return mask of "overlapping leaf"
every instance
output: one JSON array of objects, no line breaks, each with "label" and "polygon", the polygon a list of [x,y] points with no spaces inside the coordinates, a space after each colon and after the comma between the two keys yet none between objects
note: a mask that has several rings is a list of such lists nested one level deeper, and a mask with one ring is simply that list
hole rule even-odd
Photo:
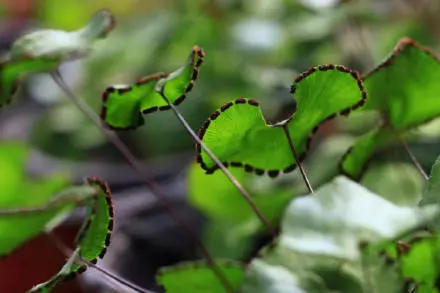
[{"label": "overlapping leaf", "polygon": [[[178,293],[182,292],[203,293],[222,293],[226,292],[222,284],[205,261],[197,261],[195,262],[190,262],[167,268],[162,269],[157,276],[158,283],[164,287],[166,293]],[[236,290],[241,284],[244,274],[244,266],[237,262],[226,260],[216,260],[216,263],[219,269],[224,275],[227,282]]]},{"label": "overlapping leaf", "polygon": [[114,26],[114,19],[110,12],[106,10],[99,10],[93,16],[89,23],[84,27],[76,31],[70,32],[49,29],[32,32],[21,37],[13,43],[9,56],[0,63],[0,107],[10,102],[19,84],[20,79],[26,74],[34,72],[48,72],[56,69],[61,62],[86,56],[91,51],[91,46],[95,40],[106,36],[108,32],[112,30]]},{"label": "overlapping leaf", "polygon": [[399,207],[344,177],[338,177],[315,192],[314,196],[295,198],[286,210],[281,228],[282,232],[276,244],[266,248],[262,257],[253,261],[245,278],[242,293],[253,292],[257,293],[318,292],[401,292],[398,273],[393,269],[384,267],[376,258],[377,254],[360,247],[360,243],[370,243],[371,247],[393,239],[416,228],[439,215],[439,207],[431,205],[421,208]]},{"label": "overlapping leaf", "polygon": [[[264,227],[242,195],[222,172],[207,175],[197,164],[193,164],[190,168],[188,176],[188,193],[190,203],[202,212],[209,220],[204,229],[204,239],[209,250],[215,257],[241,258],[247,255],[253,244],[253,239]],[[256,205],[267,220],[275,226],[282,215],[285,208],[294,195],[291,186],[284,186],[276,185],[276,181],[266,178],[261,178],[245,172],[241,169],[235,168],[230,171],[234,176],[251,194]]]},{"label": "overlapping leaf", "polygon": [[423,194],[423,197],[420,203],[422,205],[431,204],[435,204],[440,205],[440,157],[438,157],[436,161],[433,165],[432,167],[428,184]]},{"label": "overlapping leaf", "polygon": [[411,244],[409,251],[400,257],[399,262],[401,269],[402,275],[406,278],[408,283],[415,288],[414,293],[422,293],[426,292],[433,293],[439,292],[438,281],[440,274],[439,264],[440,242],[438,236],[426,237]]},{"label": "overlapping leaf", "polygon": [[[295,162],[282,128],[277,125],[270,125],[264,120],[259,104],[255,100],[241,98],[224,105],[204,122],[199,131],[199,136],[206,146],[210,148],[223,163],[229,166],[241,166],[247,171],[253,171],[258,174],[268,173],[272,177],[276,176],[281,172],[289,172],[295,168]],[[297,111],[284,123],[288,123],[288,128],[297,154],[300,159],[304,158],[312,136],[321,123],[340,114],[346,115],[363,104],[366,98],[363,84],[357,72],[342,66],[332,65],[324,65],[312,68],[298,76],[292,86],[292,94],[297,102]],[[204,170],[212,174],[217,168],[215,163],[197,143],[198,160]]]},{"label": "overlapping leaf", "polygon": [[40,284],[32,288],[29,292],[49,292],[61,282],[66,279],[74,276],[85,271],[87,267],[81,260],[84,259],[95,264],[99,258],[103,258],[110,243],[110,239],[113,228],[113,206],[109,187],[106,183],[96,178],[91,178],[87,180],[88,185],[94,187],[96,194],[89,198],[87,206],[87,214],[82,228],[77,238],[77,247],[75,251],[63,268],[47,282]]},{"label": "overlapping leaf", "polygon": [[423,189],[425,185],[425,180],[418,170],[412,164],[406,163],[388,163],[375,166],[367,171],[360,182],[364,187],[390,201],[398,205],[407,206],[416,206],[420,200],[422,195]]},{"label": "overlapping leaf", "polygon": [[344,174],[356,180],[360,179],[371,156],[377,151],[393,142],[397,142],[397,136],[403,136],[406,130],[423,124],[440,115],[440,100],[437,95],[440,90],[440,66],[439,59],[427,49],[408,38],[403,38],[398,44],[390,56],[374,70],[365,76],[364,81],[369,97],[364,107],[360,111],[376,110],[380,112],[383,120],[381,126],[361,138],[347,153],[341,163],[341,169]]},{"label": "overlapping leaf", "polygon": [[106,89],[102,96],[103,104],[101,110],[101,118],[110,128],[117,129],[134,129],[144,124],[143,114],[147,114],[157,111],[162,111],[170,109],[168,102],[161,96],[161,92],[173,105],[178,105],[183,102],[187,94],[193,87],[198,75],[199,68],[203,62],[205,54],[201,48],[195,46],[191,52],[186,65],[170,74],[164,73],[158,73],[142,78],[131,85],[115,85]]},{"label": "overlapping leaf", "polygon": [[[65,176],[59,175],[50,177],[36,181],[29,180],[26,175],[23,167],[26,163],[27,149],[24,144],[13,142],[3,142],[0,146],[0,168],[2,171],[2,176],[0,176],[0,210],[21,208],[23,209],[35,207],[43,205],[52,199],[68,184],[68,180]],[[48,222],[58,215],[58,216],[72,209],[68,204],[57,206],[59,208],[40,213],[10,215],[0,216],[0,256],[5,256],[9,254],[25,242],[40,234]]]}]

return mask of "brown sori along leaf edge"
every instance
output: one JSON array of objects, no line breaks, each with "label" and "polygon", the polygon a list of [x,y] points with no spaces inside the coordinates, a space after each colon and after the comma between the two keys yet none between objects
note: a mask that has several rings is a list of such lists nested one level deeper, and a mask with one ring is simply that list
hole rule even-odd
[{"label": "brown sori along leaf edge", "polygon": [[[139,79],[133,84],[125,88],[116,88],[113,86],[108,87],[103,93],[101,97],[102,103],[100,113],[100,117],[104,126],[110,129],[117,130],[132,130],[136,129],[144,124],[143,118],[141,125],[136,126],[132,127],[120,128],[109,126],[105,121],[107,114],[107,109],[105,104],[110,94],[116,92],[119,94],[123,94],[132,91],[134,86],[141,86],[146,83],[152,82],[153,81],[157,82],[161,79],[168,77],[170,73],[159,72],[161,73],[156,73],[143,77]],[[190,82],[184,91],[185,92],[172,103],[176,106],[181,104],[186,98],[187,94],[191,91],[194,86],[199,74],[199,67],[203,64],[205,53],[202,48],[195,45],[192,50],[190,60],[191,58],[191,65],[189,65],[193,67],[193,73],[192,78]],[[170,106],[166,105],[160,107],[156,106],[142,110],[138,115],[146,114],[150,114],[159,111],[165,111],[170,109]]]},{"label": "brown sori along leaf edge", "polygon": [[[396,57],[397,57],[408,47],[412,47],[418,49],[422,52],[433,58],[440,66],[440,58],[429,47],[423,46],[418,43],[414,40],[408,37],[403,37],[405,38],[400,39],[390,55],[381,63],[371,71],[365,74],[362,78],[362,80],[365,80],[372,75],[377,72],[383,70],[392,65]],[[339,173],[355,181],[360,181],[370,165],[373,157],[369,158],[365,163],[358,177],[352,176],[344,171],[342,165],[347,156],[349,156],[354,146],[351,146],[343,156],[340,161],[338,165]],[[415,125],[408,126],[404,131],[432,121],[432,120],[436,118],[430,118],[425,121]],[[384,119],[380,127],[385,127],[387,123]]]},{"label": "brown sori along leaf edge", "polygon": [[[296,90],[296,84],[305,79],[313,73],[319,71],[337,70],[343,72],[351,74],[354,79],[356,80],[361,93],[361,99],[355,104],[325,118],[315,126],[312,132],[309,136],[307,142],[306,150],[298,159],[301,163],[305,158],[306,154],[310,147],[314,135],[322,124],[327,121],[334,118],[339,115],[347,116],[351,111],[360,107],[364,104],[367,97],[367,93],[359,73],[347,67],[340,65],[327,64],[309,68],[309,69],[298,76],[291,87],[291,94],[293,95]],[[212,113],[208,119],[204,121],[199,129],[198,134],[201,142],[211,122],[215,120],[224,112],[235,105],[248,103],[250,105],[260,107],[259,102],[253,99],[238,98],[221,106],[220,109]],[[227,167],[242,167],[247,173],[254,173],[258,175],[264,175],[266,172],[271,178],[275,178],[281,173],[288,173],[293,171],[296,167],[296,163],[294,163],[283,170],[265,170],[257,168],[241,162],[221,162]],[[197,154],[197,161],[201,167],[207,174],[211,174],[219,168],[218,165],[212,168],[208,168],[203,161],[201,155],[202,149],[199,143],[196,142],[195,147]],[[277,123],[272,123],[270,124],[266,122],[268,126],[277,127]],[[287,123],[293,118],[294,113],[284,122]]]}]

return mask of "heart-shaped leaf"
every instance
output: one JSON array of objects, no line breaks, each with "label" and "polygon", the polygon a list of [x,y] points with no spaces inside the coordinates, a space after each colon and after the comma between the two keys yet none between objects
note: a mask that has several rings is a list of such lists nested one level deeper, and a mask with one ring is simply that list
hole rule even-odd
[{"label": "heart-shaped leaf", "polygon": [[191,52],[186,65],[175,71],[170,74],[164,73],[158,73],[142,78],[132,85],[115,85],[107,88],[101,97],[103,102],[100,115],[103,121],[112,129],[134,129],[144,124],[143,114],[147,114],[157,111],[162,111],[171,109],[166,100],[162,97],[160,91],[173,105],[179,105],[185,99],[187,94],[192,88],[198,76],[199,68],[203,62],[205,54],[201,48],[195,46]]},{"label": "heart-shaped leaf", "polygon": [[113,221],[114,213],[110,190],[107,184],[101,180],[96,178],[88,178],[87,184],[95,188],[95,194],[88,200],[86,217],[83,225],[77,237],[77,248],[64,267],[54,276],[47,282],[34,286],[29,292],[49,292],[56,287],[59,283],[68,278],[72,277],[85,271],[87,267],[83,262],[81,258],[93,263],[97,262],[99,258],[103,258],[110,243],[111,233],[113,229]]},{"label": "heart-shaped leaf", "polygon": [[[227,166],[241,166],[247,171],[253,171],[260,175],[266,172],[272,177],[277,176],[281,171],[290,173],[295,167],[295,163],[285,135],[282,128],[277,125],[268,124],[264,119],[259,104],[255,100],[241,98],[225,104],[217,111],[212,114],[202,125],[199,131],[199,136],[203,143]],[[292,86],[291,92],[297,102],[297,111],[286,121],[289,132],[298,157],[301,161],[305,156],[313,134],[323,122],[334,117],[338,114],[346,115],[363,104],[366,98],[366,93],[358,73],[346,67],[337,65],[324,65],[311,68],[298,76]],[[215,163],[197,143],[196,148],[198,155],[198,161],[203,169],[209,173],[213,172],[218,168]]]},{"label": "heart-shaped leaf", "polygon": [[[165,293],[179,293],[183,291],[185,292],[200,293],[224,293],[225,290],[222,284],[214,274],[211,268],[207,265],[205,261],[197,261],[184,263],[171,267],[162,269],[157,276],[157,280],[165,289]],[[231,285],[233,289],[238,289],[242,281],[244,274],[244,266],[240,263],[228,260],[215,260],[218,268],[224,275],[227,282]]]},{"label": "heart-shaped leaf", "polygon": [[[378,262],[359,244],[368,243],[375,245],[385,243],[426,223],[439,215],[440,209],[432,205],[421,208],[403,207],[395,205],[345,177],[338,177],[331,182],[321,187],[311,196],[295,198],[286,209],[282,223],[280,236],[276,244],[268,246],[263,252],[261,257],[252,261],[244,281],[243,293],[253,292],[258,293],[317,292],[397,292],[401,284],[395,282],[396,272],[385,268]],[[371,291],[371,286],[375,286],[375,290]],[[389,276],[388,283],[384,276]],[[381,284],[377,289],[377,284]]]},{"label": "heart-shaped leaf", "polygon": [[91,46],[95,40],[105,37],[115,26],[115,22],[112,14],[106,10],[99,10],[93,16],[88,24],[84,27],[76,31],[70,32],[50,29],[40,30],[26,34],[21,37],[14,42],[7,60],[3,61],[0,66],[0,107],[10,102],[13,95],[18,87],[20,79],[26,74],[34,72],[48,72],[57,68],[61,62],[86,56],[91,50]]},{"label": "heart-shaped leaf", "polygon": [[409,38],[403,38],[398,44],[390,56],[375,69],[364,77],[364,82],[369,95],[367,102],[359,111],[375,110],[380,112],[383,120],[379,129],[367,134],[358,141],[347,153],[341,163],[341,169],[342,173],[356,180],[360,179],[370,158],[375,152],[388,145],[397,141],[398,136],[403,136],[407,130],[425,123],[440,115],[440,99],[438,98],[440,74],[440,63],[438,58],[427,48],[421,46]]}]

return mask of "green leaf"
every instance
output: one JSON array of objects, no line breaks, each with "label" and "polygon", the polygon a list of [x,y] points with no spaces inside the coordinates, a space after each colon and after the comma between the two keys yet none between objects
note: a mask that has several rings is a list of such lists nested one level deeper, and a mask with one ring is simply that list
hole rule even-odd
[{"label": "green leaf", "polygon": [[1,63],[0,68],[0,107],[10,102],[18,87],[21,78],[28,73],[43,72],[48,72],[57,68],[61,62],[83,57],[89,54],[92,45],[95,40],[105,37],[107,33],[113,29],[115,23],[112,14],[106,10],[99,10],[93,16],[88,24],[84,27],[76,31],[70,32],[50,29],[40,30],[26,34],[16,40],[13,44],[8,58]]},{"label": "green leaf", "polygon": [[[188,177],[188,186],[189,202],[203,213],[210,221],[204,230],[206,244],[213,255],[217,257],[240,258],[252,247],[252,240],[261,230],[265,229],[261,222],[242,195],[222,172],[207,175],[196,163],[190,166]],[[287,204],[295,194],[289,186],[284,186],[269,178],[262,178],[256,175],[247,173],[242,169],[236,168],[230,171],[234,176],[252,195],[254,202],[266,219],[275,226],[282,214]]]},{"label": "green leaf", "polygon": [[[404,292],[404,280],[400,273],[398,267],[388,263],[382,258],[378,248],[384,245],[375,246],[377,245],[366,245],[361,247],[362,253],[361,264],[363,291],[366,293],[371,292],[378,293],[382,292],[395,293],[399,293]],[[390,242],[386,243],[387,244],[392,243]]]},{"label": "green leaf", "polygon": [[96,194],[89,199],[87,207],[86,217],[83,225],[77,237],[77,247],[74,253],[64,267],[54,276],[47,282],[34,286],[29,292],[49,292],[61,282],[67,278],[72,277],[85,271],[87,267],[82,261],[81,258],[96,264],[99,258],[103,258],[110,243],[111,233],[113,229],[113,221],[114,213],[110,190],[107,184],[101,180],[96,178],[88,178],[87,184],[95,188]]},{"label": "green leaf", "polygon": [[424,292],[439,292],[436,288],[440,276],[440,272],[438,264],[440,260],[439,256],[440,250],[440,243],[437,235],[433,237],[425,238],[412,244],[409,252],[400,257],[399,262],[403,276],[416,284],[418,288],[415,292],[419,293]]},{"label": "green leaf", "polygon": [[56,61],[37,59],[39,60],[31,60],[25,60],[4,62],[0,64],[0,107],[11,102],[13,96],[18,89],[19,83],[22,76],[29,73],[35,72],[50,71],[54,69],[59,65]]},{"label": "green leaf", "polygon": [[104,9],[96,11],[87,25],[80,29],[70,32],[59,30],[49,29],[39,30],[24,35],[16,40],[13,44],[11,50],[11,61],[27,60],[29,59],[36,60],[40,59],[45,60],[55,60],[59,62],[83,57],[88,55],[95,40],[103,38],[115,27],[115,21],[113,15],[107,10]]},{"label": "green leaf", "polygon": [[439,205],[440,203],[440,157],[438,157],[436,161],[433,165],[431,171],[427,187],[424,192],[420,204],[423,205],[431,204],[435,204]]},{"label": "green leaf", "polygon": [[[206,146],[211,149],[222,162],[229,166],[241,166],[247,171],[253,171],[258,174],[266,172],[273,178],[281,172],[290,172],[296,167],[293,157],[282,128],[277,125],[268,124],[264,119],[257,101],[240,98],[232,102],[226,103],[207,120],[203,123],[199,131],[199,136]],[[334,117],[338,114],[346,115],[352,110],[362,105],[366,97],[362,82],[357,72],[339,65],[324,65],[312,68],[298,76],[292,86],[291,92],[297,102],[297,110],[288,120],[280,123],[288,123],[288,127],[298,157],[302,160],[307,152],[312,135],[323,122]],[[197,143],[198,160],[202,168],[210,174],[218,168],[215,163]]]},{"label": "green leaf", "polygon": [[64,280],[69,277],[75,276],[77,274],[83,273],[87,268],[85,264],[80,265],[80,261],[78,250],[75,250],[72,255],[67,261],[66,263],[58,273],[46,282],[39,284],[35,286],[31,289],[26,292],[29,293],[49,293],[55,288]]},{"label": "green leaf", "polygon": [[256,258],[252,262],[248,270],[240,293],[303,293],[331,293],[326,287],[323,280],[316,274],[309,272],[294,273],[288,269],[278,264],[271,264]]},{"label": "green leaf", "polygon": [[[440,115],[440,102],[438,98],[440,74],[440,66],[439,59],[428,49],[421,46],[409,38],[402,38],[390,56],[376,68],[364,77],[364,82],[369,95],[364,107],[359,111],[367,111],[374,110],[381,113],[383,122],[380,129],[369,133],[360,139],[346,155],[341,164],[343,174],[357,180],[360,179],[368,161],[375,152],[397,141],[397,135],[403,136],[407,130],[426,123]],[[387,138],[384,133],[388,133],[392,136]]]},{"label": "green leaf", "polygon": [[82,257],[91,262],[96,263],[99,258],[103,258],[110,243],[110,239],[114,224],[114,212],[110,189],[107,183],[97,178],[90,178],[86,181],[90,185],[96,187],[99,191],[98,195],[93,198],[93,202],[87,206],[87,215],[85,224],[79,233],[77,246],[80,248],[79,253]]},{"label": "green leaf", "polygon": [[[260,258],[250,264],[249,271],[258,270],[262,267],[270,271],[261,273],[267,280],[264,286],[251,286],[252,290],[243,292],[268,293],[279,293],[289,292],[286,286],[275,285],[285,283],[296,286],[298,292],[371,292],[370,282],[386,282],[378,279],[385,273],[396,277],[395,272],[390,271],[374,258],[374,254],[369,254],[360,247],[360,243],[369,243],[369,245],[379,245],[411,231],[438,216],[439,208],[431,205],[422,208],[400,207],[384,199],[345,177],[339,177],[318,189],[312,196],[295,198],[286,209],[282,223],[280,236],[276,244],[267,247]],[[252,275],[245,276],[244,289],[249,284],[262,282]],[[398,283],[386,286],[390,291],[374,290],[373,292],[397,292]],[[334,282],[335,276],[345,281]],[[383,273],[376,272],[383,269]]]},{"label": "green leaf", "polygon": [[[226,292],[222,284],[214,274],[211,268],[207,265],[205,261],[194,261],[180,264],[172,267],[161,269],[157,277],[158,283],[162,285],[167,293],[179,293],[183,292],[200,293],[222,293]],[[243,279],[244,273],[244,266],[240,263],[228,260],[216,260],[216,264],[223,274],[228,282],[234,289],[238,289]]]},{"label": "green leaf", "polygon": [[103,121],[112,129],[133,129],[142,126],[144,122],[143,114],[147,114],[157,111],[162,111],[170,109],[167,101],[161,96],[160,91],[173,105],[178,105],[183,102],[187,94],[192,88],[198,76],[199,68],[203,62],[205,54],[201,48],[194,46],[187,61],[186,65],[170,74],[162,73],[158,73],[142,78],[131,85],[115,85],[107,88],[101,97],[103,101],[100,115]]},{"label": "green leaf", "polygon": [[340,167],[341,172],[346,176],[354,180],[359,180],[363,175],[367,168],[370,159],[376,151],[389,145],[395,138],[395,133],[390,127],[381,127],[366,134],[357,140],[353,146],[349,148],[341,160]]},{"label": "green leaf", "polygon": [[320,188],[313,196],[296,198],[291,203],[286,210],[283,221],[280,242],[290,249],[302,252],[330,255],[336,257],[349,260],[357,260],[360,256],[358,244],[362,241],[373,243],[393,238],[420,225],[434,218],[439,212],[438,207],[430,205],[422,208],[400,207],[371,192],[362,186],[344,177],[337,177],[336,179]]},{"label": "green leaf", "polygon": [[[241,194],[225,175],[221,172],[209,175],[204,173],[197,164],[193,164],[190,168],[188,177],[189,195],[189,199],[190,203],[201,211],[211,219],[224,220],[228,220],[236,223],[240,222],[259,221],[255,214]],[[275,221],[280,217],[285,206],[293,197],[293,193],[290,189],[274,185],[262,186],[264,184],[263,179],[252,174],[249,174],[240,169],[232,169],[231,172],[237,180],[245,186],[252,189],[252,197],[256,204],[269,221]],[[261,188],[254,186],[259,181]]]},{"label": "green leaf", "polygon": [[[26,166],[27,149],[24,144],[13,142],[3,142],[0,146],[0,168],[2,176],[0,176],[0,188],[1,192],[0,201],[0,210],[8,209],[33,207],[42,205],[52,198],[67,185],[68,180],[65,176],[59,175],[46,178],[35,181],[30,180],[26,175],[23,166]],[[70,207],[64,206],[57,210],[53,210],[42,213],[37,213],[33,214],[0,216],[0,257],[3,257],[11,253],[21,245],[41,233],[44,228],[51,220],[67,211]]]},{"label": "green leaf", "polygon": [[398,205],[413,206],[417,206],[417,205],[421,198],[423,189],[425,184],[425,180],[418,170],[411,164],[402,163],[387,164],[379,165],[368,170],[360,183],[371,191]]},{"label": "green leaf", "polygon": [[369,98],[366,102],[362,110],[376,110],[381,112],[385,121],[394,127],[398,131],[406,130],[424,123],[440,115],[440,101],[437,97],[437,94],[440,89],[438,82],[440,78],[440,60],[427,48],[421,46],[413,40],[409,38],[403,38],[398,43],[390,56],[371,72],[364,77],[365,86],[369,94]]}]

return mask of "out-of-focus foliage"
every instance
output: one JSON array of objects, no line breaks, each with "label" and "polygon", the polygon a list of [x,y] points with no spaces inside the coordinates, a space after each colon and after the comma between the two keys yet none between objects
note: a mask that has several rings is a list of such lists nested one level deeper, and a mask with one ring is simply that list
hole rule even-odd
[{"label": "out-of-focus foliage", "polygon": [[0,63],[0,107],[11,102],[12,98],[16,91],[23,76],[30,73],[41,72],[48,73],[57,70],[61,63],[67,61],[84,57],[88,55],[94,42],[98,39],[104,38],[114,27],[114,21],[113,16],[108,10],[100,10],[94,14],[87,24],[76,31],[70,32],[58,30],[41,30],[23,35],[13,43],[7,58]]},{"label": "out-of-focus foliage", "polygon": [[[24,166],[28,155],[29,149],[25,144],[17,142],[2,142],[0,146],[0,170],[2,170],[0,180],[0,188],[1,192],[0,201],[0,209],[28,208],[38,206],[43,204],[50,200],[54,195],[68,185],[69,181],[67,176],[62,174],[54,175],[43,180],[34,180],[28,177],[25,171]],[[40,234],[43,229],[53,220],[71,211],[73,207],[65,206],[61,206],[60,208],[37,214],[15,215],[0,215],[0,232],[1,236],[0,247],[0,256],[7,255],[24,243]]]},{"label": "out-of-focus foliage", "polygon": [[101,180],[94,178],[87,179],[87,186],[92,188],[92,193],[82,193],[78,190],[79,196],[86,197],[87,211],[82,228],[79,232],[76,239],[76,248],[60,271],[46,282],[37,285],[27,292],[31,293],[43,292],[48,293],[54,289],[63,281],[70,277],[74,277],[78,274],[82,273],[87,269],[87,265],[84,260],[89,262],[96,263],[98,259],[103,258],[110,243],[111,235],[113,228],[113,219],[114,213],[112,200],[109,188],[107,184]]},{"label": "out-of-focus foliage", "polygon": [[371,72],[364,77],[367,90],[369,94],[369,98],[361,111],[377,110],[381,115],[380,127],[365,135],[348,151],[341,164],[342,171],[350,177],[360,179],[368,161],[377,149],[384,148],[389,144],[398,140],[408,130],[430,121],[440,116],[440,102],[436,95],[439,90],[437,82],[440,78],[440,60],[428,49],[422,47],[410,39],[406,38],[399,41],[391,55],[382,63]]},{"label": "out-of-focus foliage", "polygon": [[[303,95],[289,96],[290,87],[297,74],[320,64],[343,64],[364,74],[376,67],[402,37],[408,37],[438,53],[440,41],[439,1],[416,0],[302,1],[272,0],[215,0],[115,1],[41,0],[33,15],[42,27],[75,30],[82,26],[96,10],[105,7],[117,15],[117,27],[105,42],[96,45],[90,58],[62,64],[61,71],[69,86],[99,114],[102,102],[101,95],[110,84],[128,84],[152,72],[170,72],[181,66],[191,48],[196,44],[203,48],[207,56],[196,86],[179,108],[194,129],[199,128],[211,113],[229,101],[243,97],[256,99],[262,111],[237,113],[232,118],[244,120],[257,117],[259,122],[278,122],[297,114],[304,115],[301,135],[292,130],[292,137],[302,136],[299,150],[302,155],[307,136],[315,125],[305,123],[327,117],[318,110],[336,112],[328,105],[347,99],[344,80],[332,76],[329,80],[317,78],[316,83],[307,87],[306,99],[320,98],[302,113]],[[303,163],[317,195],[303,198],[296,197],[306,192],[298,170],[272,179],[230,168],[251,194],[257,204],[275,226],[282,219],[282,233],[275,246],[268,247],[260,257],[253,259],[246,273],[243,292],[283,292],[300,287],[308,292],[330,292],[338,289],[342,292],[400,292],[401,276],[411,279],[422,292],[429,292],[438,273],[434,256],[438,253],[436,222],[429,226],[433,235],[417,243],[406,235],[403,239],[411,249],[408,254],[397,253],[393,242],[398,233],[420,224],[410,211],[427,211],[416,206],[423,194],[423,180],[413,167],[399,161],[408,160],[392,128],[397,128],[402,139],[407,139],[427,170],[439,153],[438,125],[432,124],[423,129],[406,129],[436,117],[436,67],[417,51],[404,49],[389,67],[366,78],[366,90],[371,94],[365,109],[374,109],[376,113],[357,112],[347,118],[339,117],[322,124]],[[30,99],[38,101],[39,108],[28,112],[37,115],[37,123],[32,122],[31,145],[65,164],[112,163],[122,159],[92,124],[47,76],[35,75],[27,80],[10,108],[5,108],[2,113],[23,117],[13,112]],[[240,195],[219,171],[209,175],[194,163],[189,167],[188,194],[191,203],[208,218],[202,239],[214,256],[247,259],[264,229]],[[135,131],[118,134],[139,158],[156,160],[188,152],[194,156],[194,144],[170,110],[145,116],[144,126]],[[266,169],[293,161],[283,137],[257,136],[250,144],[261,146],[272,143],[273,150],[249,149],[231,118],[224,125],[210,126],[214,133],[205,137],[206,143],[227,162],[236,155],[243,165],[249,155]],[[209,269],[199,263],[198,272],[194,267],[171,270],[161,277],[161,283],[170,291],[185,289],[223,290]],[[19,193],[29,193],[28,183],[15,190],[9,186],[27,177],[0,162],[0,174],[8,174],[0,183],[5,184],[6,200]],[[351,145],[355,145],[345,169],[358,180],[368,166],[360,183],[370,191],[353,182],[339,178],[327,184],[337,173],[337,164]],[[241,282],[244,270],[240,265],[224,270],[227,278],[231,277],[234,286]],[[431,180],[421,203],[436,204],[435,179]],[[60,277],[69,274],[75,260],[71,259],[60,272]],[[267,154],[285,151],[280,160],[271,160]],[[21,237],[30,238],[35,232],[30,224]],[[41,200],[32,204],[44,203],[53,193],[44,191]],[[220,146],[206,137],[219,138],[226,148]],[[381,117],[391,122],[392,127],[382,127]],[[0,125],[0,130],[11,120],[7,115]],[[328,91],[319,92],[325,85],[333,90],[332,96]],[[16,157],[7,151],[5,162]],[[214,163],[205,155],[203,159],[213,168]],[[391,255],[384,261],[382,247]],[[250,134],[256,129],[252,123],[247,129]],[[38,195],[40,190],[32,184],[32,191]],[[181,171],[170,167],[173,176]],[[395,267],[384,265],[391,259]],[[365,240],[372,243],[358,248]],[[0,6],[0,14],[9,10]],[[29,205],[27,198],[20,205]]]},{"label": "out-of-focus foliage", "polygon": [[[252,292],[284,293],[295,292],[331,292],[335,290],[342,292],[401,292],[404,286],[403,277],[395,267],[386,265],[382,260],[379,252],[392,241],[412,232],[420,226],[437,219],[440,211],[438,205],[432,204],[421,207],[407,207],[399,206],[373,193],[355,182],[341,176],[324,185],[312,195],[293,199],[284,213],[281,225],[281,233],[274,244],[270,244],[249,264],[243,281],[237,284],[234,279],[233,286],[243,293]],[[202,274],[195,273],[193,268],[188,267],[176,267],[162,273],[160,279],[173,278],[173,283],[191,285],[189,274],[193,274],[199,284],[205,284],[209,279]],[[405,276],[411,276],[415,282],[424,282],[428,277],[431,282],[436,274],[420,274],[410,262],[417,262],[417,257],[405,257],[399,260],[399,265],[403,268]],[[221,284],[211,282],[211,286],[205,289],[209,292],[216,292]],[[165,286],[168,293],[176,292],[176,288]],[[413,253],[424,254],[417,249]],[[432,270],[437,268],[433,265]]]},{"label": "out-of-focus foliage", "polygon": [[[181,292],[182,288],[195,293],[203,293],[207,292],[212,293],[221,293],[225,290],[222,284],[205,261],[201,261],[197,262],[193,262],[183,263],[178,266],[167,268],[163,268],[159,273],[157,277],[158,283],[164,287],[167,293],[176,293]],[[243,281],[245,267],[240,263],[228,260],[216,260],[219,271],[223,273],[225,279],[231,287],[231,289],[237,289]]]}]

